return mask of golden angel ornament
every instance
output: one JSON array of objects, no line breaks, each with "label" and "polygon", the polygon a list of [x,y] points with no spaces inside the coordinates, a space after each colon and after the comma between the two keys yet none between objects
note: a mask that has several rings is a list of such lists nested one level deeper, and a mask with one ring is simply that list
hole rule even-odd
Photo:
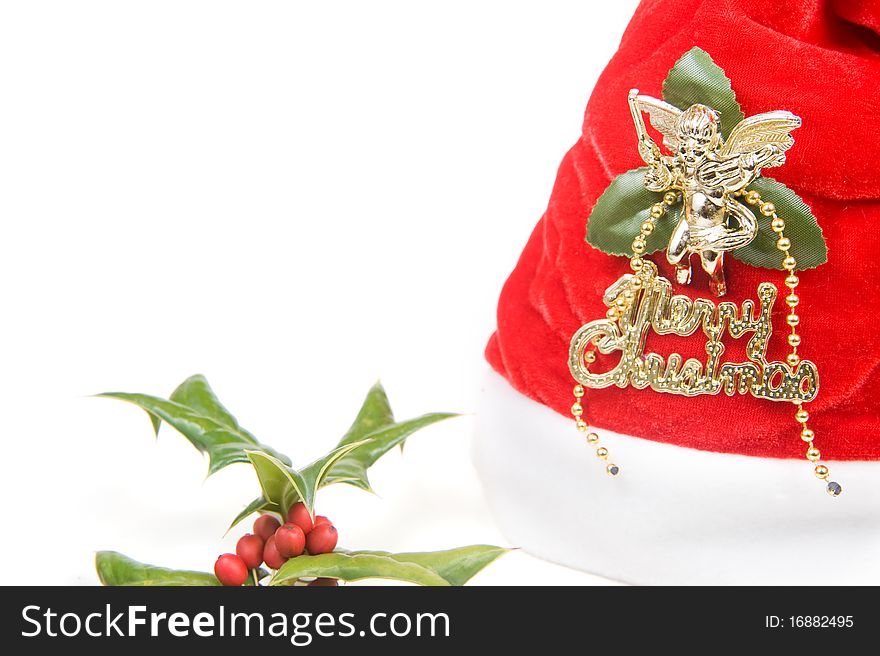
[{"label": "golden angel ornament", "polygon": [[[794,141],[791,132],[801,126],[801,119],[789,111],[777,110],[744,117],[729,80],[706,52],[695,47],[678,60],[662,85],[664,100],[629,91],[628,102],[638,139],[638,153],[647,165],[616,175],[591,208],[586,227],[586,243],[607,254],[628,257],[631,273],[623,273],[604,293],[605,316],[588,321],[575,332],[569,344],[568,367],[573,379],[571,416],[611,477],[621,472],[588,420],[589,391],[613,386],[693,397],[701,395],[749,395],[763,401],[792,404],[805,455],[830,496],[839,496],[843,486],[829,479],[829,467],[821,461],[806,407],[819,394],[819,367],[803,356],[798,270],[824,264],[828,251],[815,217],[797,193],[775,180],[760,177],[763,169],[782,165]],[[683,285],[691,282],[691,260],[698,255],[714,297],[727,294],[722,260],[727,251],[743,263],[784,272],[784,289],[767,280],[757,284],[757,301],[745,297],[739,304],[675,293],[674,284],[649,257],[665,245],[667,262],[674,266],[676,282]],[[702,334],[705,358],[651,350],[669,334],[685,338]],[[789,352],[783,357],[768,348],[772,334],[781,328]],[[743,356],[728,352],[729,341],[748,336]],[[785,323],[773,326],[774,305],[781,300],[785,307]],[[651,136],[655,129],[662,137],[663,151]],[[735,290],[738,297],[745,292],[740,283]]]},{"label": "golden angel ornament", "polygon": [[[763,169],[783,165],[786,152],[794,142],[790,132],[801,125],[800,118],[785,110],[765,112],[746,118],[735,126],[726,140],[721,135],[719,114],[707,105],[695,104],[683,110],[659,99],[639,94],[637,88],[629,91],[629,104],[637,132],[639,153],[649,169],[645,176],[645,187],[652,191],[672,191],[682,193],[683,213],[671,236],[666,253],[668,261],[676,267],[676,281],[681,284],[689,284],[691,276],[691,256],[697,254],[710,279],[710,291],[716,296],[725,296],[726,290],[723,268],[723,253],[745,246],[755,238],[758,229],[755,214],[734,197],[756,179]],[[671,154],[665,156],[646,129],[643,113],[649,114],[651,125],[662,134],[664,144]]]}]

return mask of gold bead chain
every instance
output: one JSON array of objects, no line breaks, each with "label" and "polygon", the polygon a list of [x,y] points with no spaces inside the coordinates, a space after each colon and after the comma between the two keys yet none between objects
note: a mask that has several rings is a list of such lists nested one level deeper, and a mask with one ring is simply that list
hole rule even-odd
[{"label": "gold bead chain", "polygon": [[[786,356],[786,362],[794,368],[800,361],[798,350],[802,340],[797,331],[800,319],[796,311],[801,298],[794,292],[799,283],[799,278],[795,273],[797,262],[790,252],[791,240],[784,236],[785,224],[784,220],[778,216],[774,204],[770,202],[762,202],[759,192],[752,190],[745,193],[745,199],[749,204],[758,206],[762,215],[771,219],[771,228],[777,235],[776,247],[783,255],[782,266],[788,273],[784,283],[790,292],[785,299],[789,312],[786,321],[791,330],[787,340],[792,352]],[[794,415],[801,428],[800,436],[806,447],[805,457],[814,464],[814,473],[817,478],[827,482],[826,487],[828,494],[835,497],[841,494],[842,486],[834,481],[829,481],[829,470],[826,465],[819,463],[821,456],[820,450],[814,446],[815,432],[808,427],[809,414],[802,403],[797,403],[797,410]]]},{"label": "gold bead chain", "polygon": [[[772,202],[762,202],[759,192],[752,190],[742,194],[748,203],[759,207],[761,214],[771,219],[771,228],[777,235],[776,247],[783,255],[782,266],[788,273],[784,283],[790,292],[784,299],[789,311],[786,321],[791,330],[787,340],[791,350],[785,360],[793,368],[801,361],[797,351],[802,341],[797,329],[800,319],[796,311],[800,300],[795,290],[800,281],[795,273],[797,262],[790,252],[791,240],[784,235],[785,223],[778,215]],[[643,256],[647,249],[646,240],[654,231],[655,223],[666,214],[668,207],[679,201],[679,195],[671,191],[665,194],[662,201],[651,206],[649,217],[641,225],[639,235],[633,240],[630,267],[637,274],[644,268]],[[806,458],[814,464],[814,475],[827,483],[826,490],[830,496],[840,496],[843,487],[835,481],[829,481],[829,468],[820,462],[821,453],[814,445],[814,431],[808,427],[809,413],[799,401],[796,405],[795,419],[801,426],[801,439],[806,445]],[[594,432],[589,432],[589,426],[583,418],[582,398],[585,392],[583,386],[578,383],[573,390],[575,401],[571,409],[579,431],[587,434],[587,442],[596,448],[596,455],[603,460],[608,460],[608,449],[599,445],[599,436]],[[629,280],[629,286],[608,310],[606,316],[609,320],[616,321],[627,310],[636,297],[643,283],[637,275]],[[619,466],[609,463],[605,469],[609,475],[616,476],[619,472]],[[595,350],[585,352],[585,360],[588,365],[596,361]]]},{"label": "gold bead chain", "polygon": [[[589,426],[587,422],[584,418],[584,410],[581,401],[586,391],[582,385],[578,384],[573,387],[573,393],[575,401],[571,408],[571,412],[575,420],[578,431],[585,434],[587,443],[596,448],[596,455],[600,460],[608,461],[609,455],[608,449],[599,445],[599,437],[597,433],[589,430]],[[606,473],[610,476],[617,476],[620,470],[616,464],[609,462],[606,466]],[[597,359],[594,350],[590,350],[585,353],[585,361],[587,365],[592,364]]]},{"label": "gold bead chain", "polygon": [[[645,264],[642,257],[646,250],[646,239],[653,233],[655,223],[666,214],[668,207],[678,202],[680,197],[677,193],[670,191],[664,194],[663,201],[652,205],[648,219],[641,225],[639,234],[633,241],[631,247],[633,252],[633,256],[630,261],[631,269],[636,273],[640,272]],[[636,288],[641,287],[641,281],[635,277],[630,281],[630,285]]]},{"label": "gold bead chain", "polygon": [[[652,205],[648,219],[642,223],[639,234],[632,243],[633,256],[630,261],[631,269],[637,273],[642,270],[644,263],[641,256],[646,250],[646,240],[653,232],[656,221],[664,216],[668,207],[676,203],[679,198],[678,194],[667,191],[662,202]],[[586,435],[587,443],[596,448],[596,456],[604,461],[608,460],[609,454],[608,449],[599,445],[599,436],[594,432],[589,431],[589,426],[583,418],[583,408],[581,400],[585,393],[584,387],[578,383],[573,389],[575,401],[571,409],[578,430]],[[635,299],[643,283],[639,276],[633,276],[629,281],[629,287],[616,299],[615,304],[608,309],[606,316],[609,320],[616,321],[628,309]],[[596,358],[595,349],[587,350],[584,356],[587,371]],[[606,467],[606,473],[616,477],[620,471],[619,466],[609,462]]]}]

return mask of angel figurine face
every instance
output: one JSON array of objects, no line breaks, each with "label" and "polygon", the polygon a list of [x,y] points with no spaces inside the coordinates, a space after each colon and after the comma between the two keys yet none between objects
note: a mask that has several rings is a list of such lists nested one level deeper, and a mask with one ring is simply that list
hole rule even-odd
[{"label": "angel figurine face", "polygon": [[718,148],[720,137],[718,130],[718,124],[720,120],[716,112],[705,105],[695,104],[682,113],[679,122],[677,137],[679,145],[677,156],[678,163],[683,167],[697,167],[709,153]]},{"label": "angel figurine face", "polygon": [[[705,105],[695,104],[684,110],[658,99],[641,95],[634,88],[629,95],[629,102],[639,141],[639,154],[648,166],[644,184],[649,190],[661,192],[672,190],[681,192],[684,212],[671,237],[667,250],[667,260],[676,267],[676,280],[681,284],[689,284],[691,277],[691,257],[697,254],[710,279],[709,288],[715,296],[722,296],[727,292],[723,269],[723,253],[747,245],[757,235],[757,220],[751,210],[733,196],[760,175],[761,169],[781,165],[785,160],[785,152],[794,143],[789,131],[801,126],[800,118],[786,111],[772,111],[747,118],[736,125],[726,141],[721,136],[719,114]],[[663,136],[663,143],[672,154],[665,155],[647,132],[642,112],[648,112],[652,124]]]}]

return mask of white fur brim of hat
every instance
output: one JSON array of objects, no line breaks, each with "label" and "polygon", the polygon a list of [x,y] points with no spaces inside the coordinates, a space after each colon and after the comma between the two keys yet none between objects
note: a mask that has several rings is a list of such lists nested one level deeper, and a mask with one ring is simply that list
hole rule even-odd
[{"label": "white fur brim of hat", "polygon": [[696,450],[598,430],[602,442],[621,471],[617,478],[606,475],[604,466],[570,420],[517,392],[498,374],[489,370],[480,391],[473,456],[493,514],[511,544],[547,560],[633,584],[748,584],[765,585],[880,584],[880,462],[830,462],[832,477],[844,487],[840,497],[830,498],[808,461],[762,458]]}]

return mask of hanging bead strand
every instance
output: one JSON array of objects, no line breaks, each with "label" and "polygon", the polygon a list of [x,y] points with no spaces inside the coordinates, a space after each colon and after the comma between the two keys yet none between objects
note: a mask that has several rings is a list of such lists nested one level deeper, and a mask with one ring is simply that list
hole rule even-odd
[{"label": "hanging bead strand", "polygon": [[[599,438],[598,434],[591,430],[589,425],[584,417],[584,409],[582,404],[582,400],[585,394],[585,390],[582,385],[578,384],[573,387],[574,403],[571,408],[571,413],[575,419],[577,430],[584,434],[588,444],[596,449],[596,456],[601,460],[606,462],[606,473],[613,477],[619,475],[620,469],[615,463],[609,461],[609,454],[608,449],[599,444]],[[596,361],[596,355],[594,350],[590,349],[584,355],[584,357],[587,368]]]},{"label": "hanging bead strand", "polygon": [[[801,299],[795,292],[800,280],[796,274],[797,260],[790,252],[791,242],[785,235],[785,221],[778,216],[774,203],[762,202],[760,194],[754,190],[745,193],[745,198],[748,203],[759,207],[761,214],[771,219],[771,228],[777,235],[776,247],[783,255],[782,266],[788,272],[784,282],[788,290],[785,302],[789,309],[786,321],[791,330],[786,340],[792,351],[786,356],[786,361],[790,367],[796,367],[801,360],[798,350],[802,340],[797,330],[800,320],[797,310]],[[805,457],[814,465],[814,475],[826,483],[826,492],[835,498],[841,494],[843,488],[839,483],[829,480],[830,474],[828,466],[819,462],[821,458],[821,451],[814,445],[815,433],[808,425],[809,414],[802,403],[796,403],[795,419],[801,427],[800,436],[806,447]]]}]

